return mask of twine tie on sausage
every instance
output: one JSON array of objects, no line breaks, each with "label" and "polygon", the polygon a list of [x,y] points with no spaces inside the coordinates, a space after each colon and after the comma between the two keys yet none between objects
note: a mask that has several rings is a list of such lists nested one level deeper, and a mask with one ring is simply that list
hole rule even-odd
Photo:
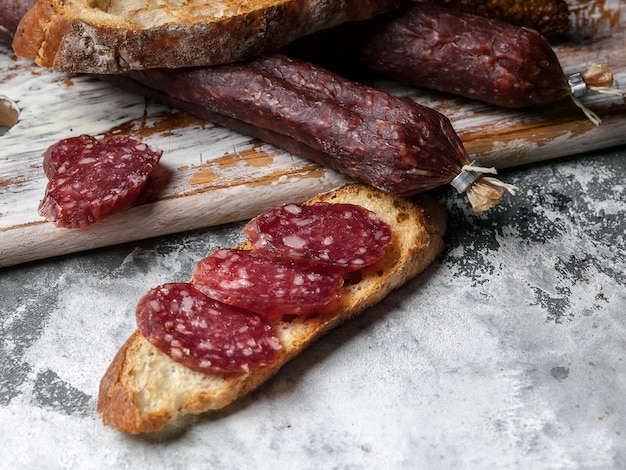
[{"label": "twine tie on sausage", "polygon": [[491,174],[497,174],[496,168],[478,166],[477,162],[473,161],[468,165],[463,166],[460,173],[449,183],[460,193],[466,192],[472,206],[475,211],[484,211],[492,208],[500,202],[505,190],[514,196],[519,189],[515,186],[501,181],[496,178],[484,175]]},{"label": "twine tie on sausage", "polygon": [[475,161],[468,165],[464,165],[461,170],[464,171],[471,171],[480,173],[497,174],[497,169],[494,167],[485,167],[477,166]]},{"label": "twine tie on sausage", "polygon": [[502,182],[496,178],[484,176],[480,179],[496,187],[502,188],[508,191],[512,195],[516,195],[517,191],[519,191],[519,187],[511,184]]},{"label": "twine tie on sausage", "polygon": [[465,192],[470,185],[482,177],[491,182],[497,186],[502,187],[514,195],[519,189],[518,187],[502,182],[498,179],[484,176],[484,174],[497,174],[497,169],[494,167],[484,167],[478,166],[475,160],[468,165],[464,165],[461,169],[461,173],[449,183],[460,193]]},{"label": "twine tie on sausage", "polygon": [[620,97],[624,95],[624,91],[612,87],[613,79],[613,75],[609,68],[602,64],[594,63],[590,67],[585,74],[577,73],[568,76],[568,82],[571,92],[570,97],[576,106],[580,108],[591,122],[597,126],[601,124],[601,119],[593,112],[586,107],[584,105],[579,98],[586,95],[591,91],[598,93],[615,95]]}]

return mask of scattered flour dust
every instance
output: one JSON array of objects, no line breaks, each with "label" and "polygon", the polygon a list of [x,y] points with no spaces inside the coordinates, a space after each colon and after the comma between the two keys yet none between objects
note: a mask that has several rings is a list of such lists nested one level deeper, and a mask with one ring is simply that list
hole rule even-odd
[{"label": "scattered flour dust", "polygon": [[24,354],[22,359],[30,365],[32,375],[48,370],[52,371],[63,381],[88,395],[95,397],[100,379],[116,352],[136,328],[135,309],[137,302],[150,288],[171,280],[182,267],[185,259],[177,259],[179,254],[175,252],[163,257],[161,262],[153,263],[146,267],[140,262],[144,252],[137,250],[129,255],[118,269],[106,277],[88,272],[65,273],[56,286],[58,295],[50,313],[47,323],[40,336]]},{"label": "scattered flour dust", "polygon": [[[87,425],[73,417],[25,404],[18,398],[5,407],[0,407],[0,435],[3,436],[2,448],[11,450],[4,454],[2,465],[6,468],[25,469],[29,468],[46,469],[55,469],[90,468],[85,466],[88,461],[82,450],[89,447],[88,442],[102,441],[102,437],[95,431],[97,423],[92,426]],[[56,429],[63,429],[64,433],[50,432]]]},{"label": "scattered flour dust", "polygon": [[93,393],[106,366],[122,343],[125,335],[128,336],[134,327],[134,313],[133,304],[128,301],[131,290],[139,291],[128,285],[128,279],[112,284],[101,279],[88,279],[78,276],[63,286],[56,305],[41,336],[24,355],[23,359],[29,363],[34,371],[53,370],[59,377],[73,386],[88,393]]},{"label": "scattered flour dust", "polygon": [[560,322],[585,309],[597,310],[602,298],[616,300],[626,278],[626,251],[624,225],[626,195],[622,171],[619,166],[606,165],[601,159],[583,158],[568,165],[540,166],[531,168],[509,182],[522,188],[518,196],[507,199],[506,203],[485,214],[472,214],[458,201],[448,201],[451,223],[459,228],[450,232],[447,250],[443,257],[443,265],[456,277],[460,277],[481,290],[486,297],[498,301],[502,296],[496,285],[501,283],[509,291],[516,290],[517,297],[510,298],[511,305],[520,302],[540,307],[550,321]]},{"label": "scattered flour dust", "polygon": [[[525,374],[523,362],[516,368],[502,368],[498,359],[503,353],[500,342],[480,319],[485,315],[498,315],[495,307],[455,311],[451,309],[446,291],[451,287],[435,277],[432,282],[420,288],[419,300],[398,304],[403,295],[392,295],[366,314],[366,319],[358,317],[331,334],[323,344],[313,346],[299,361],[305,362],[304,373],[292,376],[288,367],[282,374],[282,380],[272,384],[263,393],[281,420],[269,418],[275,425],[263,433],[268,445],[285,458],[313,458],[322,445],[332,457],[341,460],[348,455],[355,468],[373,468],[378,464],[392,468],[411,468],[418,461],[426,468],[449,468],[469,466],[512,468],[522,459],[529,465],[533,463],[533,454],[522,456],[516,449],[543,448],[553,456],[552,461],[573,464],[575,456],[544,435],[544,430],[556,420],[555,410],[539,396],[531,397],[536,406],[528,407],[531,379]],[[491,443],[488,453],[476,442]],[[390,303],[393,308],[393,315],[385,315]],[[319,417],[333,416],[330,423]],[[288,385],[289,394],[283,393]]]}]

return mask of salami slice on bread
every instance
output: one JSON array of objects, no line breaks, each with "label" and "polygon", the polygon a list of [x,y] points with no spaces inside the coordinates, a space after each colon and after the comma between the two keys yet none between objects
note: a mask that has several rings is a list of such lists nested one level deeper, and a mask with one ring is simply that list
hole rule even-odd
[{"label": "salami slice on bread", "polygon": [[[361,184],[351,184],[313,198],[308,204],[320,202],[357,204],[373,212],[392,228],[392,241],[382,259],[361,271],[357,281],[346,283],[340,290],[338,299],[323,307],[318,315],[275,320],[273,326],[282,348],[276,360],[257,369],[242,373],[209,373],[197,372],[173,360],[150,343],[138,330],[133,333],[116,355],[101,381],[98,404],[98,410],[105,424],[125,433],[135,434],[160,430],[179,421],[184,415],[197,414],[222,408],[257,388],[271,377],[288,361],[296,356],[315,340],[332,329],[382,300],[385,296],[425,270],[442,250],[446,221],[445,211],[433,198],[425,194],[409,199],[394,196]],[[249,249],[251,245],[247,242],[238,248]]]},{"label": "salami slice on bread", "polygon": [[39,65],[68,73],[75,72],[108,74],[140,69],[206,66],[242,60],[275,50],[302,36],[349,21],[366,19],[399,6],[401,0],[197,0],[189,2],[145,2],[137,0],[38,0],[20,21],[13,43],[14,51],[18,57],[35,60]]}]

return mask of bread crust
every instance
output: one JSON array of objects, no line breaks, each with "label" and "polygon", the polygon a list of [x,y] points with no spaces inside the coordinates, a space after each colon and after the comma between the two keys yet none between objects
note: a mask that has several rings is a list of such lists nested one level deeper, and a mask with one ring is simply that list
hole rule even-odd
[{"label": "bread crust", "polygon": [[325,333],[377,303],[390,293],[426,269],[443,249],[443,237],[446,227],[446,215],[444,210],[433,198],[423,194],[410,200],[390,195],[361,184],[351,184],[316,197],[308,202],[354,203],[370,209],[392,226],[393,240],[383,259],[362,271],[360,281],[343,287],[338,300],[325,307],[317,316],[289,321],[279,321],[273,324],[284,349],[275,363],[246,374],[205,374],[193,371],[171,359],[148,342],[138,330],[134,332],[116,355],[101,381],[97,409],[105,424],[125,433],[135,434],[160,430],[187,414],[199,414],[207,411],[220,409],[249,393],[271,378],[286,363]]},{"label": "bread crust", "polygon": [[85,0],[39,0],[24,16],[20,22],[13,43],[14,51],[18,57],[35,61],[39,65],[68,73],[85,73],[114,74],[132,70],[214,65],[242,60],[273,51],[304,35],[345,22],[366,19],[397,7],[401,0],[265,0],[242,1],[223,0],[187,3],[181,6],[167,5],[158,7],[131,9],[125,5],[126,0],[118,0],[89,2]]}]

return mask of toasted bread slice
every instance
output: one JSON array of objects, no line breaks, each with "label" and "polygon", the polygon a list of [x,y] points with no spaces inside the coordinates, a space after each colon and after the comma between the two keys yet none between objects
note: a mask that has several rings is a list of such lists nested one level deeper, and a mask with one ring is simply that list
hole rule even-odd
[{"label": "toasted bread slice", "polygon": [[366,19],[397,7],[401,0],[191,0],[183,2],[168,0],[161,1],[133,0],[39,0],[20,21],[13,43],[14,51],[18,57],[35,60],[39,65],[61,71],[105,74],[120,73],[125,71],[160,67],[165,68],[212,65],[242,60],[275,50],[304,35],[348,21]]},{"label": "toasted bread slice", "polygon": [[352,184],[316,197],[309,202],[351,203],[360,205],[374,212],[392,227],[393,240],[384,257],[377,263],[362,270],[359,282],[343,286],[338,300],[328,305],[317,316],[289,321],[278,321],[275,325],[283,350],[278,360],[273,364],[245,374],[207,374],[196,372],[172,360],[153,346],[137,330],[127,341],[115,357],[101,381],[98,408],[104,423],[120,431],[133,434],[159,430],[176,421],[184,415],[219,409],[254,390],[276,373],[282,365],[294,357],[320,336],[383,299],[388,294],[424,270],[442,250],[446,221],[445,211],[435,200],[425,194],[410,200],[396,197],[364,185]]}]

